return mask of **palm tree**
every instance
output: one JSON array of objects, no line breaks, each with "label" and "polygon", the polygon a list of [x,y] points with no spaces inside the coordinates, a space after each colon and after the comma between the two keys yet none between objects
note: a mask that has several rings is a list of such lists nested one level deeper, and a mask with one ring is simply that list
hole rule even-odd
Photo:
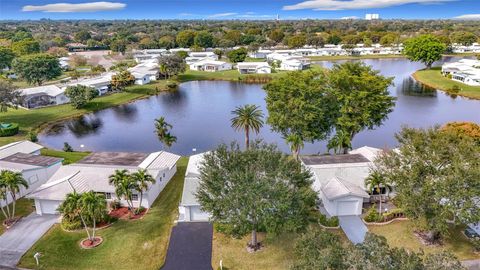
[{"label": "palm tree", "polygon": [[106,211],[106,200],[104,195],[96,193],[93,191],[82,193],[81,198],[81,213],[89,218],[93,223],[92,231],[92,235],[89,235],[89,240],[93,241],[95,240],[96,220],[102,218]]},{"label": "palm tree", "polygon": [[72,192],[74,193],[69,193],[67,194],[65,199],[59,207],[59,211],[63,216],[65,218],[72,220],[76,218],[76,217],[80,217],[83,226],[87,234],[89,239],[91,239],[90,233],[83,214],[82,213],[82,195],[76,192]]},{"label": "palm tree", "polygon": [[[365,184],[367,188],[371,193],[375,190],[378,194],[381,194],[381,188],[383,187],[390,191],[391,187],[384,176],[380,173],[377,171],[373,171],[365,180]],[[382,213],[382,200],[380,197],[379,208],[379,213]]]},{"label": "palm tree", "polygon": [[155,184],[155,179],[144,169],[142,169],[130,175],[135,183],[136,191],[140,193],[139,207],[137,208],[137,212],[139,212],[143,198],[143,194],[148,188],[149,184]]},{"label": "palm tree", "polygon": [[12,209],[11,213],[8,205],[7,194],[5,194],[5,200],[7,211],[9,218],[7,219],[12,219],[15,217],[16,199],[17,194],[19,193],[22,187],[28,188],[28,182],[23,178],[22,173],[5,170],[0,172],[0,180],[2,189],[9,193],[12,200]]},{"label": "palm tree", "polygon": [[[9,216],[8,199],[8,193],[7,188],[0,173],[0,201],[4,201],[6,206],[3,207],[0,206],[0,207],[5,218],[5,220],[8,220],[10,215]],[[7,211],[7,212],[5,211],[4,207],[8,210]],[[8,212],[8,215],[7,213]]]},{"label": "palm tree", "polygon": [[236,130],[245,130],[245,139],[246,149],[248,149],[250,140],[249,135],[251,130],[258,134],[260,130],[264,123],[263,118],[264,115],[262,111],[259,106],[251,104],[246,105],[237,107],[236,109],[231,112],[234,116],[231,120],[231,126]]},{"label": "palm tree", "polygon": [[300,151],[304,146],[304,144],[303,140],[301,136],[297,134],[289,134],[285,139],[287,143],[289,145],[292,152],[293,157],[297,160],[299,159],[299,155]]},{"label": "palm tree", "polygon": [[334,136],[330,139],[327,145],[327,148],[329,152],[332,148],[333,149],[335,154],[340,153],[343,149],[343,154],[348,154],[348,150],[352,149],[351,140],[351,138],[348,133],[341,130],[338,130]]},{"label": "palm tree", "polygon": [[169,148],[177,141],[177,137],[172,135],[170,132],[173,126],[171,124],[167,123],[164,117],[161,117],[155,120],[155,131],[160,141]]},{"label": "palm tree", "polygon": [[130,210],[133,214],[133,208],[134,210],[132,199],[133,194],[133,190],[136,188],[134,183],[132,180],[132,176],[127,172],[129,171],[125,170],[116,170],[114,174],[109,176],[109,184],[114,185],[115,189],[115,193],[118,199],[123,198],[125,199]]}]

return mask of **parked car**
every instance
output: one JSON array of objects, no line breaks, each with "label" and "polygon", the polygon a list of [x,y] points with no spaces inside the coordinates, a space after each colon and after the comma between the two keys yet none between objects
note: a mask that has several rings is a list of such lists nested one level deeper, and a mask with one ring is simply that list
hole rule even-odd
[{"label": "parked car", "polygon": [[471,228],[469,227],[467,227],[464,232],[465,235],[469,238],[479,238],[480,236],[480,235]]}]

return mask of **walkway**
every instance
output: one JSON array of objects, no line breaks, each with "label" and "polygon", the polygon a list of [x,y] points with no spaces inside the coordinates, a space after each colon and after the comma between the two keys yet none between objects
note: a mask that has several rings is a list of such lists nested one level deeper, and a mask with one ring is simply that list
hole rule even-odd
[{"label": "walkway", "polygon": [[211,263],[213,229],[212,224],[205,222],[181,222],[174,226],[173,228],[167,253],[165,265],[162,268],[162,270],[189,270],[193,269],[200,270],[212,270]]},{"label": "walkway", "polygon": [[11,228],[5,232],[0,237],[0,269],[3,267],[14,267],[17,265],[24,253],[26,253],[42,235],[46,233],[49,229],[58,219],[58,215],[45,215],[41,216],[34,213],[32,213],[28,216],[23,218],[19,221]]},{"label": "walkway", "polygon": [[363,243],[365,236],[368,231],[368,229],[361,219],[361,217],[359,216],[338,216],[340,226],[350,241],[354,244]]}]

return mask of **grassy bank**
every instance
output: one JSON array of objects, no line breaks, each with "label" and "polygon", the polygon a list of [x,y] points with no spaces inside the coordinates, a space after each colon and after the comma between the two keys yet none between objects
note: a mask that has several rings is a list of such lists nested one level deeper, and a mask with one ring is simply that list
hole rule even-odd
[{"label": "grassy bank", "polygon": [[241,74],[235,69],[232,70],[215,72],[211,72],[197,71],[188,70],[183,74],[178,77],[179,82],[195,81],[202,80],[212,80],[235,81],[241,81],[246,79],[250,77],[269,77],[274,78],[280,75],[286,73],[283,71],[279,71],[274,73],[268,74]]},{"label": "grassy bank", "polygon": [[386,55],[363,55],[355,56],[351,55],[341,56],[311,56],[307,57],[311,60],[316,61],[325,61],[344,60],[348,60],[367,59],[371,59],[392,58],[402,58],[406,57],[404,55],[392,54],[388,54]]},{"label": "grassy bank", "polygon": [[143,85],[136,85],[128,87],[124,92],[109,95],[96,98],[88,104],[85,108],[79,109],[75,109],[69,104],[48,107],[31,110],[20,109],[9,109],[8,112],[1,114],[2,122],[14,122],[20,124],[20,132],[18,135],[10,137],[0,137],[0,145],[15,141],[24,139],[25,134],[31,129],[35,130],[48,123],[51,123],[78,116],[111,107],[123,104],[152,95],[160,91],[167,89],[167,81],[162,80],[153,84]]},{"label": "grassy bank", "polygon": [[444,91],[447,91],[457,85],[461,90],[458,95],[470,98],[476,99],[480,99],[480,86],[471,86],[458,82],[452,80],[446,77],[441,74],[441,68],[437,67],[428,70],[419,70],[412,75],[418,81],[430,87]]},{"label": "grassy bank", "polygon": [[119,220],[110,227],[97,232],[105,241],[99,246],[90,250],[80,249],[79,242],[86,237],[85,231],[71,232],[65,232],[57,224],[53,227],[22,257],[19,266],[27,268],[36,268],[33,256],[36,252],[41,252],[42,256],[40,260],[41,264],[37,269],[102,269],[106,270],[113,269],[133,269],[137,270],[150,269],[160,269],[164,262],[173,223],[177,216],[177,211],[183,187],[183,181],[188,158],[182,158],[177,164],[178,171],[156,200],[146,216],[140,220],[127,221]]}]

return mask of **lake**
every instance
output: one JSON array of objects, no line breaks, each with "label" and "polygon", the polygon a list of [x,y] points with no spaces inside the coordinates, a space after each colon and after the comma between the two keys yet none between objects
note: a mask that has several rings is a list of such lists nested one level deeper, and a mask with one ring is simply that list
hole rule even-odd
[{"label": "lake", "polygon": [[[248,104],[257,104],[266,112],[265,95],[261,85],[256,85],[222,81],[194,81],[182,83],[177,91],[164,93],[131,103],[103,110],[57,124],[39,135],[40,143],[52,148],[61,149],[64,142],[68,142],[75,150],[90,151],[114,151],[151,152],[163,149],[154,132],[154,119],[163,116],[173,125],[172,134],[177,136],[177,142],[168,150],[182,155],[191,155],[195,147],[197,153],[213,149],[220,143],[229,143],[233,140],[237,140],[243,145],[244,133],[235,131],[230,127],[231,111],[237,106]],[[386,76],[395,76],[394,85],[388,91],[397,98],[395,109],[381,127],[358,134],[353,141],[354,148],[366,145],[380,148],[397,146],[394,134],[405,125],[412,127],[428,127],[453,121],[469,121],[480,122],[480,101],[459,97],[453,98],[439,91],[427,88],[414,81],[410,76],[414,71],[422,68],[422,64],[411,62],[402,58],[396,59],[375,59],[361,60]],[[269,127],[265,126],[258,135],[254,137],[277,143],[282,150],[289,151],[280,134],[271,132]],[[326,151],[326,142],[322,141],[314,144],[305,144],[302,154],[322,153]],[[333,61],[316,62],[324,67],[332,67]],[[455,61],[455,57],[446,57],[441,61]]]}]

